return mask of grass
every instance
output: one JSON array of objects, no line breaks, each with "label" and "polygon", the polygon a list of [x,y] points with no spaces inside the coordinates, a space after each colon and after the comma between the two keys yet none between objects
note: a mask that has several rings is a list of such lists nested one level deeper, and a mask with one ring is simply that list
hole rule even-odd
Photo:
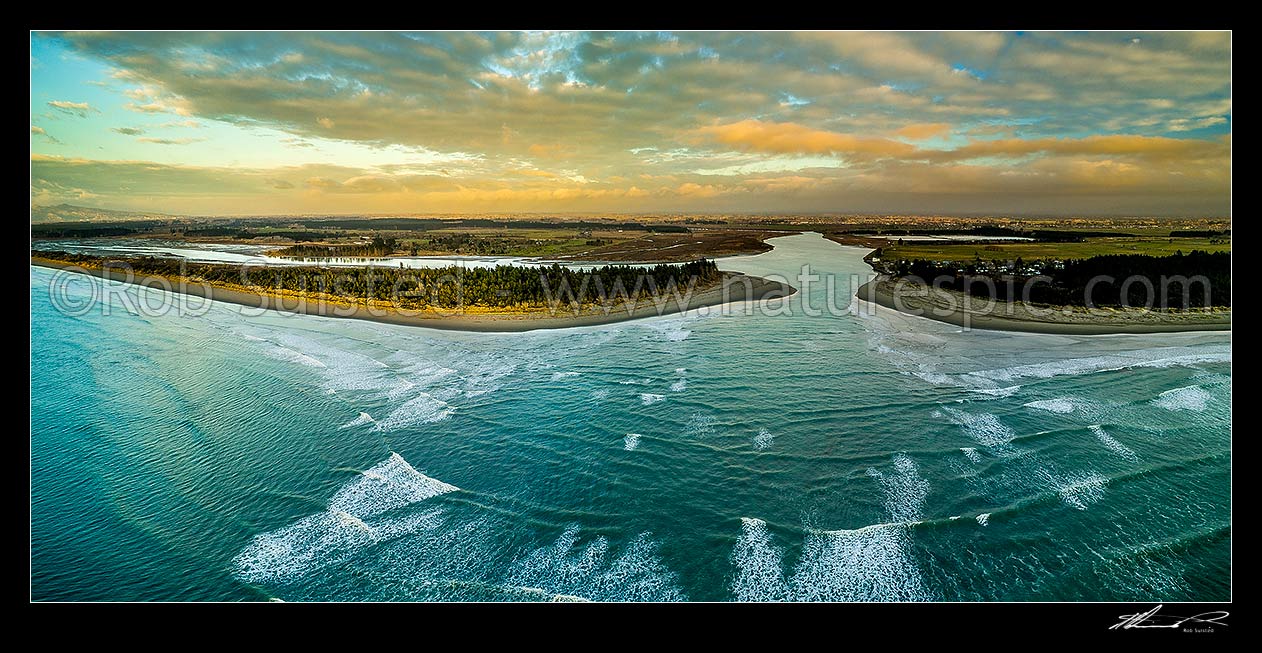
[{"label": "grass", "polygon": [[625,242],[644,236],[646,232],[624,232],[596,230],[589,236],[578,237],[578,231],[572,228],[538,229],[469,228],[465,229],[442,229],[425,232],[400,232],[397,237],[402,241],[416,241],[422,243],[424,249],[428,237],[462,235],[511,241],[508,256],[553,257],[575,254],[598,248],[600,245],[589,245],[587,241],[598,239],[607,242]]},{"label": "grass", "polygon": [[978,255],[983,260],[1012,260],[1019,257],[1025,260],[1086,258],[1105,254],[1140,254],[1154,256],[1168,256],[1180,251],[1187,253],[1194,249],[1212,252],[1231,251],[1230,239],[1147,237],[1107,238],[1091,238],[1084,242],[1059,243],[1047,242],[1030,242],[995,244],[967,243],[954,244],[942,243],[910,243],[900,246],[895,244],[882,248],[882,259],[915,259],[957,261],[973,261]]}]

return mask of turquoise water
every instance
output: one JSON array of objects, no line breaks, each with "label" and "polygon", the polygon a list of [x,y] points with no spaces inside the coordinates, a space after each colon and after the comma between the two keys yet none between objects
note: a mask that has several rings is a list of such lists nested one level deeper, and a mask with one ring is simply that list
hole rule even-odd
[{"label": "turquoise water", "polygon": [[[823,282],[788,300],[791,315],[692,314],[600,327],[518,334],[464,334],[274,313],[244,317],[237,306],[215,305],[204,315],[128,313],[116,297],[109,314],[63,315],[49,301],[50,270],[31,268],[32,353],[31,420],[31,592],[35,600],[766,600],[917,601],[1230,600],[1231,362],[1229,333],[1078,337],[977,332],[875,309],[877,313],[805,316],[801,302],[825,306]],[[808,261],[815,272],[841,275],[833,293],[841,306],[850,302],[850,274],[867,275],[863,253],[809,234],[776,239],[770,253],[722,262],[729,269],[794,277]],[[68,287],[72,298],[106,286],[101,280],[78,277]]]}]

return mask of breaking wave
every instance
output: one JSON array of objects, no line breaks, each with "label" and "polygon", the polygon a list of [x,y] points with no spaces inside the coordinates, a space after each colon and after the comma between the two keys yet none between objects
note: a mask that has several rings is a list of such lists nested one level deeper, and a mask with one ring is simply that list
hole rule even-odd
[{"label": "breaking wave", "polygon": [[350,428],[370,423],[375,423],[375,420],[367,413],[361,411],[357,417],[339,427],[339,429],[343,429]]},{"label": "breaking wave", "polygon": [[885,507],[893,522],[912,522],[920,518],[929,489],[929,484],[919,474],[918,467],[912,459],[904,454],[897,454],[894,458],[894,473],[883,472],[875,468],[868,468],[867,474],[878,481],[886,495]]},{"label": "breaking wave", "polygon": [[1073,402],[1066,398],[1059,398],[1055,399],[1034,401],[1023,404],[1024,407],[1056,413],[1060,413],[1064,414],[1073,412],[1075,407]]},{"label": "breaking wave", "polygon": [[386,514],[435,496],[459,490],[454,486],[434,479],[418,471],[395,452],[390,457],[361,474],[338,490],[329,501],[325,511],[303,518],[288,526],[255,536],[246,548],[234,558],[238,577],[247,582],[255,583],[293,580],[349,557],[362,548],[437,526],[441,521],[441,508],[394,517]]},{"label": "breaking wave", "polygon": [[1101,425],[1089,425],[1088,428],[1104,446],[1125,459],[1133,462],[1139,460],[1134,451],[1106,432]]},{"label": "breaking wave", "polygon": [[537,549],[513,563],[506,578],[506,583],[515,586],[537,588],[552,595],[575,599],[598,601],[683,601],[687,599],[678,586],[676,575],[665,567],[658,556],[658,546],[647,532],[639,534],[616,556],[611,554],[608,540],[602,535],[584,544],[579,544],[579,526],[572,525],[551,545]]},{"label": "breaking wave", "polygon": [[885,506],[897,523],[882,523],[854,530],[829,530],[807,529],[800,557],[790,578],[784,579],[782,550],[772,544],[765,523],[760,519],[742,518],[742,532],[731,557],[736,568],[731,587],[734,598],[741,601],[932,601],[938,597],[926,585],[912,551],[911,529],[920,517],[929,488],[910,457],[900,453],[894,457],[894,471],[885,473],[872,467],[867,473],[880,483],[885,495]]},{"label": "breaking wave", "polygon": [[453,414],[454,410],[449,404],[426,393],[422,393],[401,405],[383,419],[378,421],[374,426],[374,430],[381,431],[389,431],[447,419]]},{"label": "breaking wave", "polygon": [[1171,390],[1160,393],[1157,398],[1152,400],[1152,404],[1170,411],[1190,411],[1199,412],[1204,410],[1211,399],[1212,395],[1199,386],[1194,385]]},{"label": "breaking wave", "polygon": [[946,406],[940,406],[940,414],[964,430],[968,436],[981,445],[1006,455],[1011,455],[1012,449],[1009,443],[1015,438],[1016,434],[1012,428],[1001,422],[997,416],[989,413],[973,413]]}]

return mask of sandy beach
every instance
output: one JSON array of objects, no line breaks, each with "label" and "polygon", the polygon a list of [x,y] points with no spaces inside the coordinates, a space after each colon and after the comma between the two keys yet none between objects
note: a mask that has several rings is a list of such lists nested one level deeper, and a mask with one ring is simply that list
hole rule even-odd
[{"label": "sandy beach", "polygon": [[905,283],[895,299],[895,281],[883,276],[861,286],[855,295],[860,299],[902,312],[969,328],[1006,331],[1082,335],[1198,331],[1231,331],[1231,310],[1218,309],[1171,312],[1147,310],[1142,308],[1094,308],[1027,305],[1021,302],[990,302],[951,290],[933,288],[920,284]]},{"label": "sandy beach", "polygon": [[731,272],[724,273],[723,281],[711,287],[699,289],[689,295],[642,299],[637,304],[589,307],[577,312],[563,309],[555,313],[545,310],[530,312],[506,312],[474,307],[465,310],[435,311],[417,311],[397,308],[385,303],[350,303],[341,298],[284,292],[259,292],[243,287],[228,287],[154,276],[139,276],[129,279],[123,271],[88,268],[32,256],[31,265],[57,269],[67,269],[109,279],[176,291],[221,302],[283,312],[372,321],[382,323],[450,330],[485,332],[514,332],[600,325],[684,312],[689,310],[738,302],[772,300],[794,294],[796,289],[786,284]]}]

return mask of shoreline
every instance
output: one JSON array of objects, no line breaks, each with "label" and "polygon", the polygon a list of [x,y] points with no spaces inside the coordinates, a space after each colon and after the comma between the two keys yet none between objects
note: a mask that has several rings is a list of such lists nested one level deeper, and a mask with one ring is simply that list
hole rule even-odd
[{"label": "shoreline", "polygon": [[[913,292],[904,293],[895,299],[892,280],[883,275],[858,287],[855,297],[907,315],[920,317],[967,328],[1001,331],[1071,335],[1137,334],[1203,331],[1231,331],[1231,310],[1196,313],[1171,313],[1137,309],[1117,309],[1105,308],[1089,309],[1074,307],[1030,307],[1021,302],[994,302],[990,310],[975,309],[974,304],[988,303],[957,291],[931,288],[917,283]],[[1008,314],[995,314],[1001,310]]]},{"label": "shoreline", "polygon": [[68,269],[76,273],[199,297],[215,301],[288,314],[312,315],[445,330],[506,333],[536,330],[606,325],[638,319],[676,314],[699,308],[741,302],[783,298],[796,293],[797,289],[787,284],[732,272],[725,272],[723,281],[714,286],[694,291],[681,302],[674,296],[641,300],[631,308],[626,305],[588,308],[576,313],[539,311],[511,313],[505,312],[455,312],[440,314],[434,311],[401,310],[392,306],[352,303],[340,298],[325,296],[312,297],[295,293],[264,293],[250,290],[153,275],[129,277],[124,271],[93,268],[32,256],[30,265],[58,270]]}]

